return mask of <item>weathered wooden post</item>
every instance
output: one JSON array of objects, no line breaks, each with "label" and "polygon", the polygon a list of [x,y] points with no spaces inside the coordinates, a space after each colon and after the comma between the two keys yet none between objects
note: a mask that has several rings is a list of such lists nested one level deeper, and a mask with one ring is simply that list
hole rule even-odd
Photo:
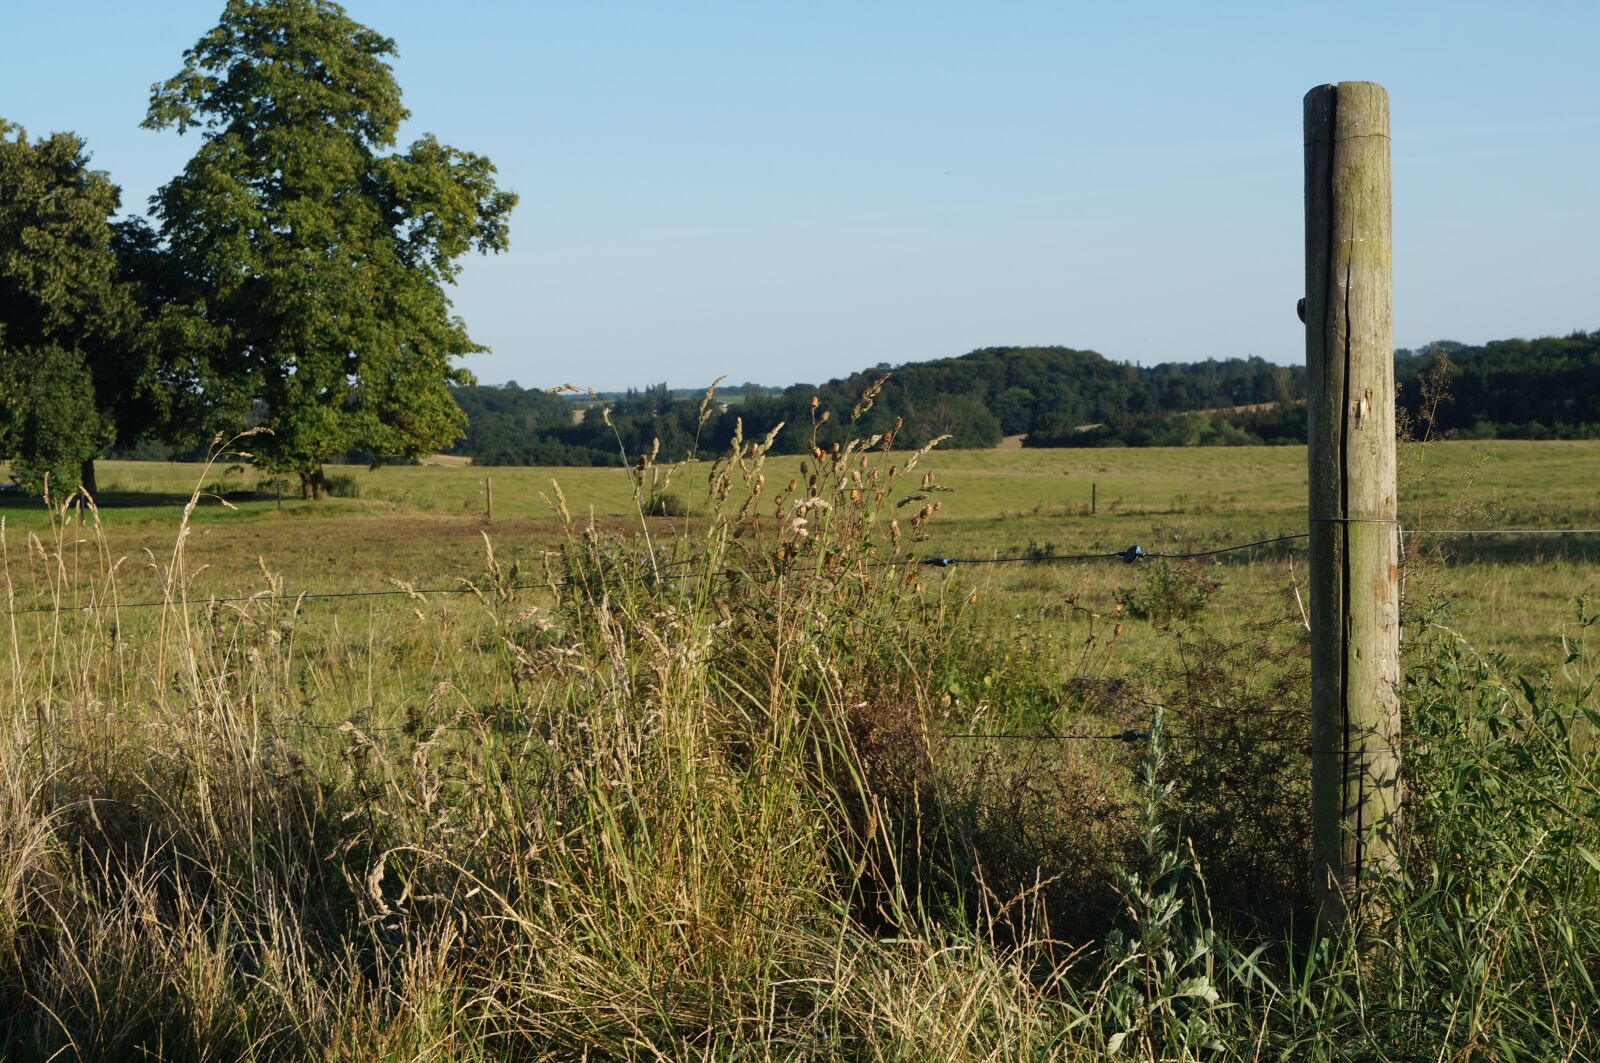
[{"label": "weathered wooden post", "polygon": [[493,494],[492,477],[486,477],[485,481],[486,497],[486,513],[485,520],[492,523],[493,517]]},{"label": "weathered wooden post", "polygon": [[1304,98],[1306,246],[1305,320],[1308,376],[1312,727],[1313,841],[1320,917],[1324,928],[1339,928],[1371,899],[1368,888],[1374,872],[1393,865],[1397,857],[1400,810],[1399,615],[1391,279],[1390,143],[1387,93],[1376,83],[1348,82],[1314,88]]}]

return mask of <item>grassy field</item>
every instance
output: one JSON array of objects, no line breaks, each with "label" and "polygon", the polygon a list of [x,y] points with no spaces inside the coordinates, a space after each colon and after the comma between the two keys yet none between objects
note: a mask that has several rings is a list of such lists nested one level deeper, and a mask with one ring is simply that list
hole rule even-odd
[{"label": "grassy field", "polygon": [[[1201,551],[1304,529],[1304,452],[1263,449],[963,452],[811,464],[787,457],[673,469],[669,516],[642,517],[625,471],[411,467],[331,470],[338,498],[280,503],[249,467],[102,463],[99,510],[2,497],[5,617],[0,689],[0,1059],[575,1059],[1584,1059],[1600,1050],[1600,775],[1595,618],[1575,600],[1600,586],[1600,535],[1413,539],[1405,619],[1408,829],[1403,878],[1382,881],[1388,922],[1367,939],[1322,940],[1307,930],[1304,569],[1298,541],[1177,563],[1058,560],[1076,553]],[[1416,529],[1600,527],[1600,443],[1440,444],[1403,451],[1402,517]],[[1156,740],[1078,740],[1135,729]],[[493,477],[495,520],[485,521],[484,478]]]},{"label": "grassy field", "polygon": [[[282,577],[291,592],[383,589],[387,579],[441,587],[482,572],[486,533],[503,561],[535,570],[561,537],[553,502],[557,484],[573,517],[625,535],[670,535],[705,507],[709,463],[675,467],[668,487],[690,517],[639,519],[629,475],[619,468],[330,467],[340,497],[318,502],[273,498],[272,482],[243,463],[220,463],[204,474],[196,465],[102,462],[100,521],[105,550],[122,558],[121,593],[126,601],[156,593],[158,558],[169,552],[181,508],[195,488],[203,488],[187,550],[196,595],[235,596],[260,589],[263,568]],[[967,451],[930,454],[918,468],[937,474],[939,510],[916,554],[981,559],[1120,551],[1136,544],[1150,552],[1193,551],[1299,533],[1305,529],[1304,451],[1298,448]],[[1445,443],[1402,449],[1401,515],[1408,528],[1600,528],[1600,444],[1589,442]],[[1420,537],[1412,547],[1436,554],[1419,578],[1427,592],[1457,595],[1464,631],[1473,642],[1524,661],[1537,660],[1570,615],[1573,595],[1600,585],[1600,534],[1504,538]],[[971,567],[962,577],[981,586],[986,607],[1036,616],[1073,593],[1084,606],[1109,616],[1136,570],[1114,563]],[[1294,605],[1290,558],[1304,559],[1300,543],[1216,558],[1205,567],[1223,585],[1208,619],[1224,626]],[[7,496],[0,505],[15,550],[24,534],[46,530],[50,515],[38,501]],[[808,468],[801,459],[779,457],[767,464],[768,494]],[[885,517],[905,517],[923,504],[897,505],[907,496],[926,493],[914,483],[879,507]],[[493,481],[495,520],[485,521],[486,481]],[[1091,489],[1099,502],[1090,516]]]}]

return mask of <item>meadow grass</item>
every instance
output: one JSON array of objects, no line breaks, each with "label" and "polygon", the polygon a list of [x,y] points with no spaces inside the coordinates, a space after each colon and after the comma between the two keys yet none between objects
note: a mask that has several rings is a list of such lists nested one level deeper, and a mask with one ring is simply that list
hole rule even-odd
[{"label": "meadow grass", "polygon": [[[1456,544],[1413,555],[1406,618],[1408,839],[1380,923],[1344,939],[1317,938],[1308,921],[1305,645],[1287,547],[1165,568],[1114,563],[923,567],[920,557],[1204,547],[1298,530],[1305,511],[1297,451],[846,454],[844,460],[767,458],[759,447],[675,473],[690,517],[641,517],[625,473],[574,471],[495,470],[496,523],[468,514],[479,469],[346,470],[358,498],[181,506],[196,468],[106,464],[109,506],[45,510],[6,500],[0,793],[0,1058],[11,1059],[1388,1059],[1590,1059],[1600,1050],[1600,776],[1594,611],[1573,601],[1597,572],[1585,543]],[[1412,454],[1427,474],[1409,497],[1444,518],[1503,514],[1553,526],[1595,513],[1582,445],[1443,446]],[[305,589],[398,590],[394,597],[298,600]],[[1099,484],[1100,513],[1077,513],[1085,476]]]},{"label": "meadow grass", "polygon": [[[380,590],[396,579],[421,587],[454,587],[480,570],[485,531],[493,537],[503,560],[534,573],[563,537],[553,498],[558,484],[570,514],[622,535],[640,535],[646,527],[668,537],[703,518],[710,462],[676,466],[668,489],[692,516],[640,520],[626,470],[582,468],[330,467],[330,475],[344,496],[313,503],[256,492],[268,479],[241,461],[220,462],[203,472],[193,464],[102,462],[98,539],[122,564],[124,600],[159,596],[153,559],[168,551],[176,516],[197,485],[202,487],[186,549],[196,595],[228,596],[257,590],[262,567],[281,575],[288,591]],[[1115,552],[1136,544],[1149,551],[1201,550],[1305,531],[1304,449],[1251,448],[965,451],[929,454],[922,467],[937,470],[940,512],[914,550],[919,557],[993,558]],[[1438,529],[1461,527],[1600,527],[1600,443],[1499,441],[1434,443],[1401,447],[1401,515],[1409,526]],[[1600,534],[1568,537],[1423,539],[1413,544],[1436,562],[1414,576],[1419,592],[1459,597],[1461,631],[1475,643],[1529,664],[1541,659],[1575,594],[1600,588]],[[1136,568],[1116,563],[1009,565],[963,572],[993,616],[1057,625],[1066,617],[1110,616],[1137,578]],[[1205,562],[1221,586],[1203,620],[1223,634],[1296,608],[1295,585],[1304,586],[1304,544],[1291,542]],[[36,499],[0,497],[0,516],[15,535],[47,528],[50,514]],[[808,459],[777,455],[766,462],[770,483],[802,478]],[[886,519],[916,511],[922,500],[900,507],[906,497],[928,493],[912,481],[879,508]],[[484,478],[494,479],[495,521],[484,521]],[[1090,484],[1098,485],[1098,512],[1088,514]],[[1131,643],[1147,643],[1143,629],[1127,633]]]}]

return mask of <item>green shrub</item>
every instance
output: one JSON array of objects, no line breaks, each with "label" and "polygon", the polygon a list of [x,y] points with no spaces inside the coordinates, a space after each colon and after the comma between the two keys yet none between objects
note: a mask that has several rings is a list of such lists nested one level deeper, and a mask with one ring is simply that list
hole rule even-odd
[{"label": "green shrub", "polygon": [[1158,623],[1187,619],[1201,612],[1221,585],[1219,581],[1207,575],[1196,561],[1191,559],[1174,562],[1159,558],[1141,564],[1132,587],[1120,588],[1114,592],[1114,599],[1130,616]]}]

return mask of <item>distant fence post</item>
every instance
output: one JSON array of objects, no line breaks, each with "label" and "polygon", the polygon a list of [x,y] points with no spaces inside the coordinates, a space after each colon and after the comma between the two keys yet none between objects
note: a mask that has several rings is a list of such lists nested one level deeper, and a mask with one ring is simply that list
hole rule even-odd
[{"label": "distant fence post", "polygon": [[1091,515],[1097,514],[1097,482],[1091,482]]},{"label": "distant fence post", "polygon": [[485,481],[486,495],[486,522],[492,522],[493,518],[493,496],[492,477],[486,477]]},{"label": "distant fence post", "polygon": [[1349,82],[1314,88],[1304,98],[1306,249],[1305,304],[1308,393],[1312,717],[1313,855],[1321,923],[1336,930],[1372,898],[1365,893],[1372,871],[1393,865],[1397,857],[1400,799],[1398,524],[1396,519],[1394,394],[1391,304],[1391,224],[1388,99],[1385,89],[1373,83]]}]

